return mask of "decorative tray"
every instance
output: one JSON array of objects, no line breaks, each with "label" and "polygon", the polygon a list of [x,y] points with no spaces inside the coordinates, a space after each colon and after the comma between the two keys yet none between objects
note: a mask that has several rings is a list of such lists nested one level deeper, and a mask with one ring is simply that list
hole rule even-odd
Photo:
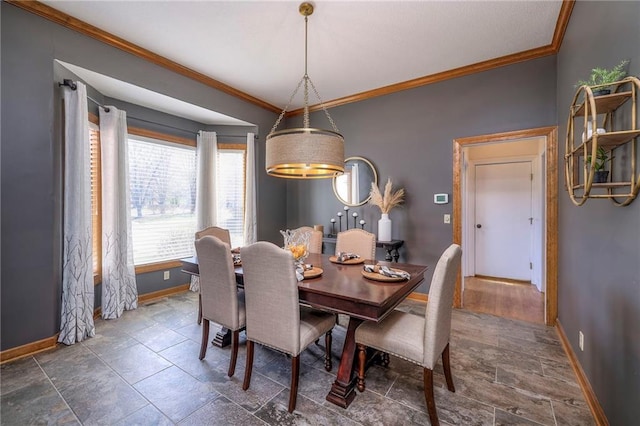
[{"label": "decorative tray", "polygon": [[304,279],[308,279],[315,278],[323,274],[323,269],[318,267],[312,267],[311,269],[307,270],[304,271]]},{"label": "decorative tray", "polygon": [[338,260],[337,256],[330,256],[329,259],[332,263],[347,265],[353,265],[360,264],[364,263],[365,259],[361,258],[357,258],[349,259],[345,261],[342,262],[338,261]]},{"label": "decorative tray", "polygon": [[[368,272],[362,269],[362,275],[366,278],[372,280],[384,282],[395,282],[406,281],[406,278],[400,277],[389,277],[381,274],[377,272]],[[388,268],[395,272],[406,272],[399,269],[392,268]]]}]

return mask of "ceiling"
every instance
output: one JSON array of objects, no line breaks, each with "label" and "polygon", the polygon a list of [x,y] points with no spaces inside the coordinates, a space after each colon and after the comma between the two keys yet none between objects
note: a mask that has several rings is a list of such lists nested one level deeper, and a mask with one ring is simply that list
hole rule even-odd
[{"label": "ceiling", "polygon": [[[562,8],[561,0],[511,1],[343,1],[315,0],[315,12],[308,19],[308,73],[325,104],[385,87],[551,45]],[[250,96],[278,111],[283,109],[304,73],[304,19],[298,12],[299,1],[63,1],[43,0],[42,3]],[[98,89],[108,96],[118,82],[102,83]],[[288,109],[301,108],[303,100],[301,91]],[[311,105],[320,103],[311,90],[309,101]]]}]

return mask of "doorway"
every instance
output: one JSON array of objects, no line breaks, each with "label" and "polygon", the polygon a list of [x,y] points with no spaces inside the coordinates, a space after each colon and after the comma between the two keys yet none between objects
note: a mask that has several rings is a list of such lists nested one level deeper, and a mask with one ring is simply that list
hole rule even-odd
[{"label": "doorway", "polygon": [[[538,250],[541,258],[538,273],[544,288],[544,322],[549,325],[554,325],[557,317],[557,133],[557,127],[542,128],[457,139],[453,141],[454,156],[453,209],[453,238],[454,242],[461,245],[464,252],[474,251],[475,243],[475,232],[470,232],[463,227],[463,207],[466,201],[465,166],[467,162],[465,158],[465,148],[478,147],[483,145],[509,142],[534,138],[541,138],[543,155],[537,155],[540,165],[542,185],[539,189],[541,202],[540,209],[541,213],[539,223],[540,238]],[[475,271],[475,258],[472,262],[467,256],[457,280],[454,301],[455,307],[463,307],[462,293],[463,289],[462,272]],[[537,252],[535,238],[531,244],[533,252]],[[531,282],[535,280],[536,273],[532,273]]]}]

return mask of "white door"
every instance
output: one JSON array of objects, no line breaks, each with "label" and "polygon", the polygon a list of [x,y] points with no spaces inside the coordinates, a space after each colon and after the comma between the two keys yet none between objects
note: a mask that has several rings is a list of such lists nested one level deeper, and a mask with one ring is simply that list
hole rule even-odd
[{"label": "white door", "polygon": [[531,220],[532,216],[532,161],[486,164],[476,164],[475,169],[475,272],[479,275],[530,281],[531,275],[530,263],[532,230]]}]

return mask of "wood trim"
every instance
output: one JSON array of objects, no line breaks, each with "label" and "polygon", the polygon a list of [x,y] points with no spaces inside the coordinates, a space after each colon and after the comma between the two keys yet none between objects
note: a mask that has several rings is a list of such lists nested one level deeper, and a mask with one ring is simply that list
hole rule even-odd
[{"label": "wood trim", "polygon": [[135,273],[140,274],[159,271],[161,270],[177,268],[182,266],[182,263],[178,260],[171,260],[173,261],[168,261],[139,265],[135,267]]},{"label": "wood trim", "polygon": [[99,125],[99,117],[93,113],[89,112],[88,114],[88,118],[90,122],[96,125]]},{"label": "wood trim", "polygon": [[[550,44],[542,47],[536,48],[473,64],[410,80],[336,99],[319,104],[309,106],[309,111],[316,111],[321,110],[323,105],[326,109],[365,100],[423,86],[473,74],[486,71],[504,66],[539,58],[557,53]],[[299,115],[303,113],[303,108],[286,112],[285,117],[289,117]]]},{"label": "wood trim", "polygon": [[559,320],[556,323],[556,329],[562,345],[575,374],[579,385],[581,389],[592,414],[597,425],[608,426],[609,424],[608,420],[584,371],[581,366],[575,353],[572,348],[561,324]]},{"label": "wood trim", "polygon": [[70,29],[143,59],[181,75],[199,82],[207,86],[238,98],[278,114],[282,110],[264,101],[207,76],[171,60],[116,36],[37,1],[6,0],[6,2]]},{"label": "wood trim", "polygon": [[428,294],[416,292],[413,292],[407,296],[407,299],[423,302],[427,302],[428,300]]},{"label": "wood trim", "polygon": [[128,134],[129,134],[156,139],[163,141],[175,143],[192,147],[196,147],[196,140],[172,135],[160,132],[134,127],[127,127]]},{"label": "wood trim", "polygon": [[545,315],[545,323],[549,325],[556,323],[558,316],[558,200],[558,144],[557,127],[552,127],[550,132],[547,136],[546,155],[546,213],[546,262],[547,266],[546,270]]},{"label": "wood trim", "polygon": [[556,25],[553,38],[551,45],[556,53],[558,53],[560,49],[575,3],[575,0],[563,0],[561,8]]},{"label": "wood trim", "polygon": [[[550,325],[555,324],[557,317],[557,285],[558,265],[557,261],[558,237],[558,221],[557,217],[558,205],[558,169],[557,126],[537,128],[462,138],[453,140],[453,242],[462,245],[462,166],[462,149],[471,145],[483,143],[504,141],[536,137],[546,137],[545,149],[546,153],[545,175],[546,191],[546,271],[545,324]],[[458,274],[454,296],[454,307],[461,308],[463,304],[461,269]]]},{"label": "wood trim", "polygon": [[230,143],[223,143],[219,142],[218,141],[217,146],[219,150],[239,150],[246,151],[246,144]]},{"label": "wood trim", "polygon": [[54,334],[56,335],[50,337],[0,352],[0,364],[2,364],[36,354],[38,353],[56,348],[59,333]]},{"label": "wood trim", "polygon": [[190,283],[185,284],[166,289],[161,290],[141,295],[139,295],[138,300],[138,304],[148,303],[151,301],[172,295],[181,293],[189,291]]}]

